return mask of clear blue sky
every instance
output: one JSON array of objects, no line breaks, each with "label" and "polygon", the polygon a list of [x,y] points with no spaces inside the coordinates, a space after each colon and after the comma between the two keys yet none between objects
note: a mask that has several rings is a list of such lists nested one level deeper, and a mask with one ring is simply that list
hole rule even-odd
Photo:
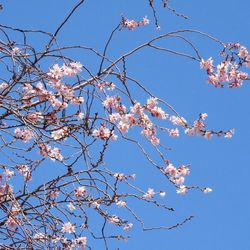
[{"label": "clear blue sky", "polygon": [[[213,138],[209,140],[197,137],[191,138],[184,135],[177,139],[163,138],[167,146],[173,148],[169,153],[169,158],[175,163],[192,163],[191,173],[187,180],[187,184],[213,187],[213,192],[206,195],[196,191],[192,191],[185,196],[179,196],[175,194],[175,190],[165,183],[142,157],[140,153],[127,145],[118,146],[119,142],[110,151],[105,163],[116,165],[123,172],[137,174],[137,183],[143,188],[152,187],[156,189],[166,189],[167,195],[164,199],[168,205],[173,206],[176,210],[173,214],[166,217],[152,207],[142,206],[137,208],[146,221],[146,226],[167,225],[172,225],[188,215],[196,216],[192,221],[175,230],[167,231],[142,232],[137,225],[131,232],[132,239],[125,243],[121,243],[121,249],[134,250],[250,250],[250,202],[249,187],[250,165],[250,114],[249,110],[250,98],[250,87],[248,81],[239,89],[216,89],[207,84],[206,75],[195,62],[171,55],[150,52],[146,51],[130,59],[128,69],[133,75],[151,89],[154,94],[166,100],[177,109],[179,113],[191,122],[196,119],[199,113],[208,112],[207,126],[212,129],[236,129],[235,136],[230,140],[222,138]],[[119,22],[122,15],[135,19],[139,19],[146,15],[152,21],[149,26],[133,31],[126,31],[117,33],[107,54],[113,58],[156,35],[177,29],[188,28],[198,29],[209,33],[225,42],[239,42],[250,49],[250,31],[248,19],[250,8],[250,2],[245,0],[219,0],[201,1],[195,0],[185,1],[171,0],[172,7],[188,16],[188,20],[181,19],[164,10],[159,10],[159,21],[162,29],[158,31],[154,28],[152,13],[145,0],[86,0],[86,4],[82,6],[63,29],[59,36],[60,43],[64,45],[75,44],[83,44],[102,50],[110,32]],[[58,0],[28,1],[13,0],[3,1],[4,9],[0,14],[1,24],[16,26],[23,28],[33,28],[47,30],[53,32],[71,8],[77,1]],[[197,45],[205,59],[211,56],[216,58],[221,48],[212,42],[194,35],[189,37]],[[80,54],[71,55],[95,70],[94,62]],[[169,47],[186,50],[179,42],[170,42]]]}]

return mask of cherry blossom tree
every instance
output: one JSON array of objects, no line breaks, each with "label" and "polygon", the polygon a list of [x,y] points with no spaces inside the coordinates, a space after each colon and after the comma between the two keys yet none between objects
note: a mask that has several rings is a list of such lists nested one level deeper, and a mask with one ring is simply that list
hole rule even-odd
[{"label": "cherry blossom tree", "polygon": [[[104,249],[109,249],[110,240],[125,240],[129,238],[128,233],[137,222],[143,230],[171,229],[181,226],[191,220],[192,216],[186,217],[172,225],[147,227],[144,220],[140,217],[140,211],[135,211],[131,205],[134,201],[140,201],[142,206],[150,204],[170,214],[174,209],[164,203],[165,190],[155,190],[153,179],[151,186],[144,190],[137,185],[136,173],[122,173],[119,168],[109,167],[109,160],[106,155],[112,145],[124,142],[136,146],[141,155],[158,171],[159,176],[175,188],[177,195],[186,195],[193,190],[209,193],[212,188],[195,185],[189,186],[184,183],[190,172],[190,165],[167,157],[168,146],[161,143],[161,137],[198,136],[208,139],[214,136],[229,138],[233,136],[234,130],[230,128],[217,131],[206,127],[205,121],[208,115],[204,113],[198,114],[196,121],[188,121],[167,102],[154,94],[132,75],[128,68],[130,57],[149,48],[152,53],[159,52],[174,55],[197,63],[197,70],[203,70],[209,84],[217,88],[237,88],[249,79],[246,70],[250,65],[250,57],[246,47],[237,42],[233,43],[223,42],[209,34],[197,30],[183,29],[162,34],[160,28],[161,17],[153,0],[146,1],[150,15],[137,20],[123,15],[109,36],[108,40],[103,42],[103,51],[84,45],[70,45],[60,46],[59,34],[78,10],[85,7],[85,0],[80,0],[71,10],[53,33],[41,30],[22,29],[0,24],[0,62],[1,72],[0,95],[1,162],[0,187],[0,229],[1,249],[95,249],[91,242],[99,239],[103,240]],[[158,29],[158,35],[115,58],[110,58],[108,50],[114,36],[124,32],[136,32],[145,28],[150,23],[152,29]],[[212,54],[210,58],[203,58],[198,47],[189,38],[193,35],[199,36],[217,45],[220,49],[220,60],[216,64]],[[188,53],[159,46],[158,42],[174,37],[190,47]],[[96,61],[94,70],[83,63],[68,56],[74,50],[84,53],[90,53]],[[188,18],[172,8],[167,0],[162,0],[159,8],[163,8],[180,18]],[[31,42],[33,36],[41,36],[45,41],[41,49]],[[53,167],[48,181],[40,180],[39,175]],[[99,225],[93,222],[98,217]],[[119,216],[121,210],[125,211]]]}]

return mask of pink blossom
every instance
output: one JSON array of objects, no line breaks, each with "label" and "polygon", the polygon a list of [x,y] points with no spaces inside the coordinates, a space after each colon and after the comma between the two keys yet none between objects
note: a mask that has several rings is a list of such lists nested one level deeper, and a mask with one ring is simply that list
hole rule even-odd
[{"label": "pink blossom", "polygon": [[111,122],[115,122],[119,120],[120,118],[121,120],[121,115],[118,113],[111,113],[113,114],[109,114],[109,119]]},{"label": "pink blossom", "polygon": [[74,242],[75,244],[80,246],[82,250],[84,250],[86,246],[87,242],[87,237],[78,237],[78,238],[74,240]]},{"label": "pink blossom", "polygon": [[103,106],[106,108],[114,108],[116,109],[120,104],[121,98],[118,96],[107,96],[105,100],[103,102]]},{"label": "pink blossom", "polygon": [[182,185],[184,183],[185,179],[183,176],[181,176],[177,178],[171,178],[172,181],[177,185]]},{"label": "pink blossom", "polygon": [[78,119],[79,120],[83,120],[84,116],[84,113],[80,112],[76,114],[76,115]]},{"label": "pink blossom", "polygon": [[3,199],[4,197],[5,196],[12,192],[13,190],[12,186],[6,183],[4,185],[3,183],[0,187],[0,202],[2,197]]},{"label": "pink blossom", "polygon": [[155,108],[158,103],[157,98],[153,97],[150,97],[147,101],[146,107],[147,109],[151,109]]},{"label": "pink blossom", "polygon": [[166,196],[166,192],[162,191],[159,192],[160,197],[162,197],[162,198]]},{"label": "pink blossom", "polygon": [[106,89],[111,91],[114,90],[115,86],[116,85],[112,82],[101,81],[103,82],[99,82],[97,85],[100,90],[104,90],[105,86],[106,87],[108,88]]},{"label": "pink blossom", "polygon": [[50,69],[48,74],[47,75],[51,78],[56,80],[60,80],[62,78],[63,74],[63,72],[61,68],[58,64],[54,64],[51,69]]},{"label": "pink blossom", "polygon": [[213,134],[212,131],[206,131],[204,135],[205,138],[210,139],[211,138]]},{"label": "pink blossom", "polygon": [[126,114],[122,116],[122,121],[128,125],[131,126],[136,125],[137,121],[133,114]]},{"label": "pink blossom", "polygon": [[151,109],[148,110],[151,112],[152,116],[156,117],[160,119],[167,119],[168,115],[159,107],[155,107]]},{"label": "pink blossom", "polygon": [[133,226],[133,224],[131,223],[129,223],[125,225],[123,229],[126,231],[130,230]]},{"label": "pink blossom", "polygon": [[112,131],[104,126],[103,124],[99,129],[97,129],[93,130],[92,135],[93,137],[97,137],[104,140],[107,139],[109,139],[111,136],[114,141],[117,137],[114,135],[113,131]]},{"label": "pink blossom", "polygon": [[159,145],[160,141],[159,138],[155,137],[157,136],[153,136],[150,138],[150,142],[155,146]]},{"label": "pink blossom", "polygon": [[179,175],[179,173],[177,169],[170,163],[171,164],[167,164],[169,165],[163,170],[165,174],[167,174],[171,176],[172,177],[178,177]]},{"label": "pink blossom", "polygon": [[118,129],[119,129],[121,133],[125,133],[128,132],[128,131],[130,127],[130,126],[122,121],[120,121],[118,125]]},{"label": "pink blossom", "polygon": [[120,181],[122,181],[126,179],[126,176],[122,173],[114,173],[116,174],[112,175]]},{"label": "pink blossom", "polygon": [[48,194],[48,196],[52,199],[56,199],[57,198],[59,194],[59,190],[57,189],[53,189],[55,190],[51,190]]},{"label": "pink blossom", "polygon": [[33,239],[36,241],[40,241],[45,242],[46,238],[46,236],[42,233],[38,233],[34,235]]},{"label": "pink blossom", "polygon": [[59,110],[61,108],[65,108],[69,105],[65,102],[62,102],[54,96],[52,96],[49,100],[52,106],[57,110]]},{"label": "pink blossom", "polygon": [[81,186],[79,187],[77,187],[74,191],[74,196],[77,197],[85,197],[87,195],[87,191],[86,191],[85,187]]},{"label": "pink blossom", "polygon": [[21,224],[20,220],[18,218],[10,216],[5,223],[6,225],[9,229],[13,229],[17,227],[17,226]]},{"label": "pink blossom", "polygon": [[55,140],[60,140],[64,138],[68,135],[68,127],[65,126],[65,127],[56,130],[51,133],[51,137]]},{"label": "pink blossom", "polygon": [[30,169],[28,165],[17,165],[16,167],[21,175],[23,175],[23,176],[26,182],[27,181],[31,180],[32,177],[31,176]]},{"label": "pink blossom", "polygon": [[74,211],[76,209],[73,203],[70,202],[67,206],[68,207],[70,211]]},{"label": "pink blossom", "polygon": [[140,26],[144,26],[149,24],[149,19],[146,17],[145,17],[141,20],[143,21],[128,20],[127,18],[123,18],[122,23],[122,24],[124,28],[128,28],[129,30],[133,30],[138,27]]},{"label": "pink blossom", "polygon": [[118,216],[114,215],[109,217],[108,218],[109,223],[114,224],[118,224],[120,222],[120,218],[119,220]]},{"label": "pink blossom", "polygon": [[245,59],[245,63],[246,67],[250,68],[250,55],[248,55]]},{"label": "pink blossom", "polygon": [[213,71],[213,60],[211,56],[209,59],[205,61],[204,59],[201,59],[200,66],[201,68],[207,70],[210,75]]},{"label": "pink blossom", "polygon": [[179,194],[183,195],[187,193],[188,189],[187,190],[186,186],[182,185],[177,189],[176,193],[177,191],[177,194]]},{"label": "pink blossom", "polygon": [[116,205],[120,207],[125,207],[126,206],[126,202],[121,200],[120,200],[116,202]]},{"label": "pink blossom", "polygon": [[181,165],[178,169],[178,173],[181,175],[185,176],[190,174],[190,171],[188,167],[184,165]]},{"label": "pink blossom", "polygon": [[131,112],[135,114],[140,115],[143,113],[143,109],[140,103],[138,102],[134,104],[133,107],[130,108]]},{"label": "pink blossom", "polygon": [[69,233],[70,234],[75,232],[75,227],[71,222],[67,222],[63,224],[61,231],[64,233]]},{"label": "pink blossom", "polygon": [[12,49],[12,53],[15,55],[20,55],[21,51],[20,48],[16,47],[13,47]]},{"label": "pink blossom", "polygon": [[26,117],[27,119],[31,121],[36,122],[39,120],[43,119],[43,116],[41,112],[30,112],[32,113],[28,113]]},{"label": "pink blossom", "polygon": [[153,198],[153,197],[155,194],[154,189],[150,188],[149,187],[147,191],[143,196],[146,198]]},{"label": "pink blossom", "polygon": [[239,51],[238,56],[241,58],[246,58],[248,55],[248,50],[245,48],[247,47],[241,46]]},{"label": "pink blossom", "polygon": [[41,145],[40,146],[40,154],[46,157],[50,157],[50,159],[54,161],[55,159],[61,161],[63,160],[63,156],[61,155],[60,150],[56,147],[55,147],[52,149],[49,145],[43,144]]},{"label": "pink blossom", "polygon": [[74,104],[79,105],[84,103],[84,98],[82,97],[73,97],[71,100],[71,104]]},{"label": "pink blossom", "polygon": [[169,118],[169,119],[173,124],[174,125],[184,126],[185,127],[187,123],[187,121],[182,117],[174,116],[174,115]]},{"label": "pink blossom", "polygon": [[6,168],[3,174],[5,175],[6,180],[10,180],[15,174],[14,171],[7,169]]},{"label": "pink blossom", "polygon": [[169,135],[173,137],[178,137],[179,136],[179,132],[178,128],[174,128],[176,129],[170,129],[169,131]]},{"label": "pink blossom", "polygon": [[227,138],[232,138],[232,136],[233,136],[235,132],[233,128],[232,130],[227,131],[224,137]]},{"label": "pink blossom", "polygon": [[4,91],[7,87],[8,88],[9,85],[6,83],[4,82],[0,84],[0,91]]},{"label": "pink blossom", "polygon": [[16,128],[14,132],[15,134],[15,136],[16,138],[21,140],[25,142],[25,143],[32,139],[34,135],[32,131],[28,129],[24,129]]},{"label": "pink blossom", "polygon": [[207,187],[208,188],[204,188],[203,191],[204,193],[208,193],[212,192],[212,189]]}]

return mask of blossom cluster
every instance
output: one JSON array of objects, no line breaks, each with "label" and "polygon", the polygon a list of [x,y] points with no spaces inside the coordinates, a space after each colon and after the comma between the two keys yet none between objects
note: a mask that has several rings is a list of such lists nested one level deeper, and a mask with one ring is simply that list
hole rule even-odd
[{"label": "blossom cluster", "polygon": [[41,144],[40,147],[40,154],[43,156],[48,157],[52,160],[54,161],[55,160],[62,161],[63,159],[63,157],[60,152],[60,149],[56,148],[58,147],[50,148],[52,147],[46,144]]},{"label": "blossom cluster", "polygon": [[147,25],[149,24],[149,20],[146,16],[140,21],[130,20],[125,17],[124,16],[121,23],[123,27],[129,29],[129,30],[133,30],[138,27]]},{"label": "blossom cluster", "polygon": [[[248,80],[248,74],[239,69],[243,66],[250,67],[250,56],[246,47],[242,46],[238,43],[228,43],[225,47],[221,54],[225,59],[215,67],[213,64],[213,60],[211,56],[208,60],[201,59],[200,64],[201,68],[207,71],[208,77],[208,82],[216,87],[223,87],[226,82],[230,88],[234,88],[242,86],[244,80]],[[226,48],[230,51],[230,55],[225,53]]]},{"label": "blossom cluster", "polygon": [[78,62],[72,62],[68,64],[64,64],[60,67],[58,64],[54,64],[50,70],[47,74],[50,78],[52,80],[56,82],[57,82],[62,79],[62,77],[66,76],[71,77],[76,75],[81,72],[82,66],[82,64]]},{"label": "blossom cluster", "polygon": [[[154,97],[148,98],[146,104],[142,105],[138,102],[134,102],[133,106],[130,107],[130,113],[122,103],[121,96],[115,95],[113,96],[106,96],[106,99],[102,103],[104,107],[108,110],[109,114],[109,120],[111,123],[115,123],[119,131],[123,134],[128,132],[130,128],[134,126],[138,126],[143,128],[141,134],[144,136],[155,146],[159,144],[160,140],[157,136],[157,127],[154,123],[150,118],[148,114],[152,117],[162,120],[167,120],[174,125],[181,126],[185,128],[187,127],[187,121],[182,117],[175,116],[173,115],[171,116],[165,112],[162,108],[158,106],[158,99]],[[169,136],[175,137],[179,137],[179,132],[178,128],[164,128],[165,131],[168,132]],[[109,132],[106,127],[107,136],[105,137],[109,137]],[[98,133],[95,129],[95,134]]]},{"label": "blossom cluster", "polygon": [[27,181],[31,180],[32,176],[31,175],[30,169],[28,165],[16,165],[16,168],[19,172],[24,178],[25,181]]},{"label": "blossom cluster", "polygon": [[21,140],[26,143],[27,142],[33,138],[34,136],[33,132],[29,129],[24,128],[26,129],[24,129],[16,128],[14,132],[16,138]]},{"label": "blossom cluster", "polygon": [[197,135],[203,136],[204,137],[208,139],[212,137],[214,135],[220,136],[224,136],[226,138],[230,138],[232,137],[234,133],[234,129],[233,129],[226,131],[218,131],[220,132],[210,130],[206,130],[204,122],[208,115],[206,114],[208,113],[201,113],[198,119],[194,121],[193,125],[185,130],[185,133],[190,136]]}]

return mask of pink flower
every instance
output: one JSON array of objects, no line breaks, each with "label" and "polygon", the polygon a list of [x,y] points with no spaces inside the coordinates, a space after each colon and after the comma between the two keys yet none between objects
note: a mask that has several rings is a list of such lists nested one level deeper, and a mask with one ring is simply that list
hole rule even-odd
[{"label": "pink flower", "polygon": [[92,135],[93,137],[97,137],[104,140],[107,139],[111,138],[110,137],[114,140],[118,139],[117,138],[117,137],[118,136],[114,135],[113,131],[112,131],[105,127],[105,125],[103,125],[98,129],[93,130]]},{"label": "pink flower", "polygon": [[145,17],[141,20],[143,21],[128,20],[127,18],[123,18],[122,23],[123,27],[126,28],[131,29],[129,30],[134,30],[136,28],[140,26],[144,26],[149,24],[149,19],[146,17]]},{"label": "pink flower", "polygon": [[119,201],[118,202],[117,200],[116,205],[120,207],[125,207],[126,206],[126,202],[121,200]]},{"label": "pink flower", "polygon": [[245,59],[245,63],[246,67],[250,68],[250,55],[248,55]]},{"label": "pink flower", "polygon": [[227,138],[232,138],[232,136],[233,136],[235,132],[234,129],[230,129],[232,130],[227,131],[224,137]]},{"label": "pink flower", "polygon": [[109,223],[114,224],[119,224],[120,220],[118,217],[119,216],[114,215],[109,217],[108,218]]},{"label": "pink flower", "polygon": [[181,176],[177,178],[171,178],[172,181],[177,185],[182,185],[184,183],[185,179],[183,176]]},{"label": "pink flower", "polygon": [[167,167],[163,170],[164,173],[170,175],[172,177],[177,177],[178,176],[178,172],[176,168],[170,163],[169,163]]},{"label": "pink flower", "polygon": [[162,198],[166,196],[166,192],[162,191],[159,192],[160,197],[162,197]]},{"label": "pink flower", "polygon": [[152,116],[156,117],[160,119],[167,119],[168,115],[159,107],[155,107],[151,109],[148,110],[151,112]]},{"label": "pink flower", "polygon": [[204,59],[201,59],[200,66],[201,68],[207,70],[210,75],[213,71],[213,60],[211,56],[209,59],[205,61]]},{"label": "pink flower", "polygon": [[177,194],[179,194],[183,195],[187,193],[188,189],[187,190],[186,186],[182,185],[177,189],[176,193],[177,191]]},{"label": "pink flower", "polygon": [[75,226],[69,222],[67,222],[63,224],[61,231],[64,233],[69,233],[70,234],[75,232]]},{"label": "pink flower", "polygon": [[128,131],[130,127],[129,125],[121,121],[120,121],[118,125],[118,129],[119,129],[121,133],[125,133],[128,132]]},{"label": "pink flower", "polygon": [[43,119],[43,116],[41,112],[30,112],[32,113],[28,113],[26,117],[27,119],[31,121],[36,122],[39,120]]},{"label": "pink flower", "polygon": [[84,98],[82,97],[73,97],[71,100],[71,104],[74,104],[79,105],[83,103],[84,103]]},{"label": "pink flower", "polygon": [[115,173],[114,176],[116,178],[120,181],[122,181],[126,179],[126,176],[122,173]]},{"label": "pink flower", "polygon": [[184,165],[181,165],[178,169],[178,173],[181,175],[185,176],[190,174],[190,171],[188,167]]},{"label": "pink flower", "polygon": [[60,150],[56,147],[55,147],[52,149],[49,145],[43,144],[41,145],[40,146],[40,154],[46,157],[50,157],[50,159],[54,161],[55,159],[61,161],[63,160],[63,156],[60,154]]},{"label": "pink flower", "polygon": [[38,233],[34,235],[33,239],[36,241],[40,241],[45,242],[46,238],[46,236],[42,233]]},{"label": "pink flower", "polygon": [[146,107],[149,109],[151,109],[155,108],[158,103],[157,100],[158,99],[154,97],[150,97],[147,101]]},{"label": "pink flower", "polygon": [[155,137],[157,136],[153,136],[150,138],[150,142],[155,146],[159,145],[160,141],[159,138]]},{"label": "pink flower", "polygon": [[25,143],[32,139],[34,135],[32,131],[28,129],[24,129],[16,128],[14,132],[15,134],[15,136],[16,138],[21,140],[25,142]]},{"label": "pink flower", "polygon": [[59,66],[58,64],[54,64],[47,75],[51,78],[56,80],[60,80],[61,79],[63,75],[63,71],[62,70]]},{"label": "pink flower", "polygon": [[74,240],[75,245],[76,244],[80,246],[82,247],[79,249],[84,250],[85,249],[87,242],[87,237],[80,237]]},{"label": "pink flower", "polygon": [[73,203],[70,202],[67,206],[68,207],[70,211],[74,211],[76,209]]},{"label": "pink flower", "polygon": [[4,82],[0,84],[0,91],[4,91],[7,87],[8,88],[9,85],[6,83]]},{"label": "pink flower", "polygon": [[208,193],[212,192],[212,189],[207,187],[208,188],[204,188],[203,191],[204,193]]},{"label": "pink flower", "polygon": [[170,129],[169,131],[169,135],[173,137],[178,137],[179,136],[179,132],[178,128],[174,128],[176,129]]},{"label": "pink flower", "polygon": [[153,198],[153,197],[155,194],[154,189],[150,188],[149,187],[147,191],[143,196],[143,197],[148,198]]},{"label": "pink flower", "polygon": [[174,116],[174,115],[169,118],[169,119],[173,124],[174,125],[184,126],[184,128],[187,123],[187,121],[182,117]]},{"label": "pink flower", "polygon": [[135,114],[140,115],[143,113],[143,109],[140,103],[138,102],[134,104],[134,106],[130,108],[131,112]]},{"label": "pink flower", "polygon": [[51,133],[51,137],[55,140],[60,140],[64,138],[68,135],[68,126],[67,128],[66,126],[62,128],[54,131]]},{"label": "pink flower", "polygon": [[6,225],[9,229],[13,229],[17,227],[17,226],[21,224],[20,220],[14,217],[12,217],[10,216],[5,223]]},{"label": "pink flower", "polygon": [[32,177],[31,176],[30,169],[28,165],[17,165],[16,167],[21,175],[23,175],[23,176],[26,182],[27,181],[31,180]]},{"label": "pink flower", "polygon": [[7,169],[6,168],[3,174],[5,175],[6,179],[6,180],[10,180],[15,174],[14,171]]},{"label": "pink flower", "polygon": [[77,197],[85,197],[87,193],[85,187],[81,186],[79,187],[77,187],[74,191],[74,196]]},{"label": "pink flower", "polygon": [[121,120],[121,115],[118,113],[113,113],[109,115],[109,119],[111,122],[115,122],[119,120],[120,118]]},{"label": "pink flower", "polygon": [[130,230],[133,226],[133,224],[131,223],[129,223],[125,225],[123,229],[126,231]]},{"label": "pink flower", "polygon": [[241,46],[239,51],[238,56],[241,58],[246,58],[248,55],[248,50],[245,48],[247,47]]}]

